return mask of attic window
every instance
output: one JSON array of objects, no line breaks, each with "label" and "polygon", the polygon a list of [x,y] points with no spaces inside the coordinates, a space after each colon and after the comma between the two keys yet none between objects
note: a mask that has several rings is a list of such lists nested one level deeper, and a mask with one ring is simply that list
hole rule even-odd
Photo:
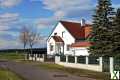
[{"label": "attic window", "polygon": [[62,38],[64,35],[65,31],[62,32]]},{"label": "attic window", "polygon": [[54,33],[54,35],[57,35],[57,33]]}]

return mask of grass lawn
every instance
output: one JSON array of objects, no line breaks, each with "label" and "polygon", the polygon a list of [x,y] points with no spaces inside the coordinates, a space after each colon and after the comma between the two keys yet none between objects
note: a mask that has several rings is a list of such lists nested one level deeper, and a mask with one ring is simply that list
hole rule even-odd
[{"label": "grass lawn", "polygon": [[23,80],[23,79],[12,72],[8,70],[2,69],[0,69],[0,80]]},{"label": "grass lawn", "polygon": [[15,60],[19,60],[24,59],[24,55],[21,53],[0,53],[0,59]]},{"label": "grass lawn", "polygon": [[51,71],[61,71],[74,75],[85,77],[93,78],[99,80],[110,80],[110,74],[101,72],[97,72],[93,71],[80,69],[70,68],[65,67],[55,64],[43,63],[38,64],[40,65],[36,65],[42,68],[47,69]]}]

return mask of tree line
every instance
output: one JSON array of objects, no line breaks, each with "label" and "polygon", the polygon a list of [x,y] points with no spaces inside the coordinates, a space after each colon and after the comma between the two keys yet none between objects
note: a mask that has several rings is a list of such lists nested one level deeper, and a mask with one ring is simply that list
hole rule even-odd
[{"label": "tree line", "polygon": [[[24,49],[2,49],[1,51],[0,49],[0,53],[14,53],[18,52],[19,53],[23,53],[24,51]],[[33,48],[32,51],[35,52],[36,51],[40,53],[42,51],[46,52],[48,50],[45,48]],[[30,52],[30,49],[25,49],[26,52]]]}]

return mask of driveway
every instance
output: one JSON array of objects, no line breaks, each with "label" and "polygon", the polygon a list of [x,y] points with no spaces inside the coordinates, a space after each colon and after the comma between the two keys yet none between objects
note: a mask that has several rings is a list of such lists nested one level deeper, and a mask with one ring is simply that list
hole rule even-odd
[{"label": "driveway", "polygon": [[44,70],[33,65],[28,64],[24,64],[16,62],[6,61],[0,61],[0,67],[2,67],[7,68],[21,76],[27,80],[96,80],[94,79],[83,77],[79,77],[71,75],[66,73],[66,74],[62,72],[51,72],[47,70]]}]

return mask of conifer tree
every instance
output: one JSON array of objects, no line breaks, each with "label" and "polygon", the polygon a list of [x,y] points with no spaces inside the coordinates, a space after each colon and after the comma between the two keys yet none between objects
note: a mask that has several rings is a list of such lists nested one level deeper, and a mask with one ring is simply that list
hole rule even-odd
[{"label": "conifer tree", "polygon": [[89,49],[90,53],[94,54],[92,55],[97,55],[104,56],[108,55],[112,53],[112,46],[113,48],[112,43],[112,38],[113,40],[112,35],[111,31],[112,33],[112,28],[113,20],[114,10],[111,6],[111,1],[109,0],[98,0],[98,4],[96,8],[95,13],[93,16],[93,20],[92,31],[92,42],[94,43],[93,46],[92,45]]},{"label": "conifer tree", "polygon": [[114,51],[113,55],[116,56],[118,56],[119,55],[120,57],[120,8],[118,9],[117,10],[116,16],[114,22],[115,23],[113,27],[113,34],[114,40],[113,47],[114,45],[113,49],[113,53]]}]

